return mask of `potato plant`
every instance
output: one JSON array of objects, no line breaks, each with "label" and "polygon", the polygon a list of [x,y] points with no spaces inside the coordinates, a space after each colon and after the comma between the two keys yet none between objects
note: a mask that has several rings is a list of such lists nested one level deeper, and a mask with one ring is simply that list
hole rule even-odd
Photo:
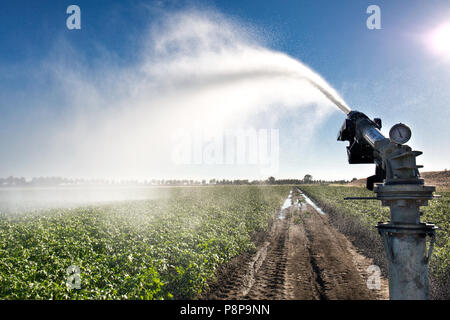
[{"label": "potato plant", "polygon": [[[213,279],[217,266],[228,261],[233,257],[254,247],[251,237],[256,232],[267,229],[270,218],[280,207],[289,192],[290,186],[215,186],[203,187],[169,188],[165,197],[158,199],[120,202],[72,209],[55,209],[11,215],[5,214],[0,217],[0,299],[157,299],[194,298],[206,289],[209,281]],[[69,286],[68,279],[72,276],[67,269],[71,266],[79,267],[80,290]]]}]

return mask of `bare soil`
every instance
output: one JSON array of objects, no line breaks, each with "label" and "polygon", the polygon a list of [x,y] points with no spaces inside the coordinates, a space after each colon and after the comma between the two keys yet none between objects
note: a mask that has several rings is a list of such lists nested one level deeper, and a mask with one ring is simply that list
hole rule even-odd
[{"label": "bare soil", "polygon": [[[442,171],[421,172],[421,176],[425,181],[425,185],[432,185],[437,186],[439,190],[445,191],[450,189],[450,171],[446,170]],[[352,186],[357,186],[362,187],[366,185],[366,178],[358,179],[347,184],[347,185]]]},{"label": "bare soil", "polygon": [[[367,286],[367,268],[372,264],[371,260],[361,255],[348,239],[331,226],[326,215],[321,215],[310,206],[303,202],[300,206],[292,206],[285,213],[284,219],[279,219],[279,212],[273,218],[269,231],[265,234],[258,234],[255,240],[257,244],[257,250],[240,255],[219,269],[216,275],[216,281],[210,285],[210,290],[200,298],[205,299],[249,299],[260,300],[264,299],[311,300],[346,299],[344,300],[388,299],[388,287],[386,279],[381,278],[381,290],[370,290]],[[294,203],[296,198],[302,199],[302,195],[294,192],[292,198]]]}]

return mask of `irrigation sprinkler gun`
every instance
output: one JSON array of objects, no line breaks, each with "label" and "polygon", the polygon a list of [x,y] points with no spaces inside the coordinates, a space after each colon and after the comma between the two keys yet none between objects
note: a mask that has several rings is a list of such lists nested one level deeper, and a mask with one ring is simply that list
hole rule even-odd
[{"label": "irrigation sprinkler gun", "polygon": [[[382,124],[380,119],[371,120],[363,113],[356,111],[351,111],[344,122],[338,136],[338,141],[350,141],[347,150],[349,164],[366,163],[376,163],[375,175],[367,178],[367,188],[375,192],[377,196],[371,199],[382,200],[382,206],[390,206],[390,221],[386,223],[378,223],[377,228],[382,238],[388,262],[389,274],[389,289],[390,299],[396,300],[401,299],[429,299],[429,286],[428,267],[434,243],[436,226],[430,223],[420,223],[420,206],[426,206],[429,200],[433,199],[434,186],[424,186],[424,180],[420,178],[418,169],[423,166],[416,165],[416,157],[423,153],[419,151],[414,151],[408,146],[404,144],[411,138],[411,130],[405,125],[400,123],[393,126],[389,133],[389,140],[380,131]],[[429,248],[427,253],[427,235],[431,238]],[[351,200],[356,198],[346,198]]]}]

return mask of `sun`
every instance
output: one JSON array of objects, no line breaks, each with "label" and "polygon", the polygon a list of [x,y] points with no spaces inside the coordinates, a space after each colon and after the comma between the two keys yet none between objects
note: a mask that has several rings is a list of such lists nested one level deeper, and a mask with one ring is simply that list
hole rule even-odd
[{"label": "sun", "polygon": [[433,51],[434,51],[439,54],[445,55],[450,57],[450,21],[449,23],[443,24],[433,31],[431,35],[431,44]]}]

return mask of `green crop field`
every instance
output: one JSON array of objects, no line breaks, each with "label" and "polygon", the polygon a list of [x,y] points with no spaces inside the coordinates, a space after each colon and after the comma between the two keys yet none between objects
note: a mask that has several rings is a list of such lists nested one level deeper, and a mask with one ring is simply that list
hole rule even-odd
[{"label": "green crop field", "polygon": [[[330,208],[337,214],[345,215],[354,218],[361,222],[368,232],[376,232],[374,226],[379,222],[387,222],[389,219],[389,209],[386,207],[382,207],[380,201],[355,200],[349,201],[344,200],[345,197],[353,196],[358,197],[369,197],[374,196],[373,192],[361,187],[351,187],[318,185],[309,185],[305,186],[300,186],[302,190],[320,206],[326,210]],[[429,205],[425,207],[420,207],[423,214],[421,218],[422,222],[431,222],[439,227],[430,266],[432,275],[441,283],[445,283],[449,280],[450,260],[450,218],[449,214],[450,204],[450,192],[438,191],[442,198],[429,201]]]},{"label": "green crop field", "polygon": [[[203,187],[167,188],[165,197],[158,199],[130,201],[71,209],[54,209],[17,215],[2,214],[0,218],[0,299],[154,299],[193,298],[203,291],[214,275],[217,266],[244,251],[255,247],[250,237],[257,231],[266,229],[271,215],[278,210],[289,192],[289,186],[216,186]],[[73,265],[80,268],[81,288],[69,290],[67,284],[67,268]]]}]

